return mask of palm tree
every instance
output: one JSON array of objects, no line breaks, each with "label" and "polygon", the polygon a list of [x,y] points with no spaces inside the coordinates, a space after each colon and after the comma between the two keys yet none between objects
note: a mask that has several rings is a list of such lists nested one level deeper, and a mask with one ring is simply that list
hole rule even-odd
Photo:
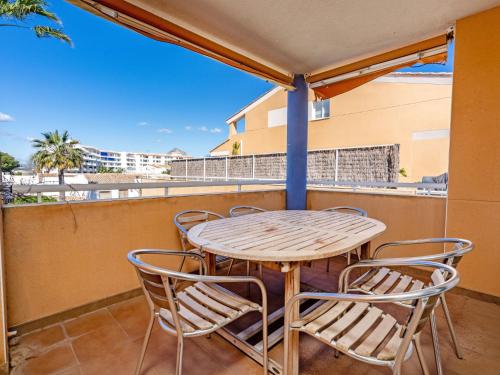
[{"label": "palm tree", "polygon": [[[37,150],[33,156],[33,162],[35,166],[35,170],[39,173],[45,170],[49,171],[56,168],[58,172],[58,181],[60,185],[64,184],[64,174],[67,169],[79,168],[83,161],[83,153],[81,149],[75,147],[80,141],[70,139],[68,132],[64,131],[61,135],[57,129],[55,132],[48,132],[42,133],[43,139],[33,139],[32,144]],[[64,201],[64,192],[60,192],[60,199]]]},{"label": "palm tree", "polygon": [[31,26],[26,24],[27,21],[35,16],[39,16],[61,25],[60,19],[53,13],[47,10],[47,4],[45,0],[0,0],[0,19],[7,21],[9,23],[0,23],[0,27],[13,27],[29,29],[33,30],[36,36],[40,38],[47,37],[61,40],[71,45],[72,44],[71,40],[62,30],[62,28],[56,28],[44,25],[39,25]]}]

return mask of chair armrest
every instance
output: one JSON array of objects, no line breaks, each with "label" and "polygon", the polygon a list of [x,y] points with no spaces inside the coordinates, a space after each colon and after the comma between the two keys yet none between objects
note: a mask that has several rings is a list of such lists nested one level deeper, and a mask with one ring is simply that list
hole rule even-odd
[{"label": "chair armrest", "polygon": [[441,260],[455,256],[461,256],[472,250],[474,246],[471,241],[458,238],[429,238],[425,239],[407,240],[400,241],[396,241],[382,244],[375,249],[372,259],[377,259],[383,250],[391,247],[395,247],[413,245],[446,244],[455,244],[455,249],[451,251],[443,252],[435,254],[422,256],[404,257],[399,257],[396,259],[421,260]]},{"label": "chair armrest", "polygon": [[[155,249],[141,249],[139,250],[134,250],[128,254],[128,258],[131,263],[134,264],[138,261],[143,264],[144,269],[150,268],[151,270],[163,273],[164,270],[158,267],[150,265],[145,264],[139,259],[140,255],[160,255],[175,256],[196,258],[202,265],[202,271],[205,276],[207,273],[208,267],[205,258],[200,254],[190,251],[165,250]],[[138,255],[137,261],[133,258]],[[174,272],[172,272],[178,274],[180,273]]]}]

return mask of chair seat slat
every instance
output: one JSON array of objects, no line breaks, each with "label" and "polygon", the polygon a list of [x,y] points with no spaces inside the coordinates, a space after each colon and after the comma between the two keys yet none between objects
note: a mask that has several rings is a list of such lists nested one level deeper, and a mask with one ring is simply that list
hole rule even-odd
[{"label": "chair seat slat", "polygon": [[400,325],[389,341],[382,351],[377,355],[377,359],[389,361],[394,359],[399,348],[401,344],[402,340],[401,334],[404,327]]},{"label": "chair seat slat", "polygon": [[343,331],[346,329],[360,317],[367,309],[369,305],[368,303],[358,302],[344,315],[339,319],[320,333],[320,336],[327,341],[331,341]]},{"label": "chair seat slat", "polygon": [[403,275],[400,279],[399,283],[397,284],[391,292],[392,293],[401,293],[405,291],[406,291],[412,280],[412,277],[411,277],[407,275]]},{"label": "chair seat slat", "polygon": [[201,291],[210,296],[210,297],[235,309],[245,312],[251,309],[257,309],[260,307],[258,305],[241,297],[229,294],[213,288],[206,284],[198,282],[194,285],[197,289]]},{"label": "chair seat slat", "polygon": [[355,350],[356,354],[364,356],[371,356],[393,328],[396,323],[397,323],[396,319],[389,315],[385,315],[382,320],[377,326],[358,346]]},{"label": "chair seat slat", "polygon": [[379,269],[377,273],[376,273],[368,280],[362,285],[361,284],[361,289],[366,290],[364,291],[369,291],[382,281],[384,277],[391,271],[387,268],[384,267]]},{"label": "chair seat slat", "polygon": [[[160,318],[165,321],[170,325],[172,329],[176,329],[174,328],[175,326],[174,321],[171,313],[170,310],[162,308],[159,313]],[[181,327],[184,332],[194,332],[194,328],[187,324],[183,321],[181,321]]]},{"label": "chair seat slat", "polygon": [[307,331],[313,334],[315,333],[324,327],[328,325],[347,309],[351,304],[350,302],[342,301],[336,304],[323,314],[313,321],[307,324],[304,328]]},{"label": "chair seat slat", "polygon": [[214,325],[213,323],[207,320],[188,309],[181,305],[179,309],[179,314],[183,319],[187,320],[190,324],[195,326],[199,328],[200,329],[209,329],[213,327]]},{"label": "chair seat slat", "polygon": [[356,325],[345,334],[337,341],[337,345],[340,349],[345,350],[349,350],[353,344],[357,342],[375,323],[383,313],[379,308],[373,307],[368,312]]},{"label": "chair seat slat", "polygon": [[374,289],[374,293],[379,294],[383,294],[387,292],[399,279],[401,275],[399,272],[395,271],[391,271],[388,276],[379,286]]},{"label": "chair seat slat", "polygon": [[194,300],[184,292],[178,293],[178,298],[184,305],[204,318],[218,324],[223,324],[227,319],[227,318],[207,308],[199,303],[195,300]]},{"label": "chair seat slat", "polygon": [[192,298],[198,301],[207,307],[221,315],[223,315],[232,318],[236,317],[238,311],[219,302],[202,293],[194,287],[191,286],[185,289],[185,291]]}]

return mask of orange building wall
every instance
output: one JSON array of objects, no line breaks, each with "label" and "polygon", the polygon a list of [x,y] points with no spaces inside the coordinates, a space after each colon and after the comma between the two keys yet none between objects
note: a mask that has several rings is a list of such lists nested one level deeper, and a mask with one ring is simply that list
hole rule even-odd
[{"label": "orange building wall", "polygon": [[[419,181],[423,175],[436,175],[447,172],[449,137],[426,140],[412,140],[412,132],[446,129],[450,128],[451,84],[394,83],[380,82],[374,81],[330,100],[331,118],[309,122],[308,150],[388,144],[400,143],[400,167],[408,171],[408,179],[400,178],[401,181]],[[230,151],[234,141],[242,142],[244,154],[256,154],[286,151],[286,126],[268,128],[268,111],[287,106],[287,92],[281,90],[245,114],[245,133],[230,135],[230,140],[212,151]],[[311,91],[309,100],[315,100]]]},{"label": "orange building wall", "polygon": [[463,287],[500,297],[500,280],[498,273],[500,266],[500,248],[499,244],[500,228],[500,6],[488,11],[471,16],[458,21],[456,26],[455,59],[455,72],[452,108],[452,121],[450,141],[450,163],[447,235],[464,237],[473,241],[476,245],[474,252],[465,258],[460,268]]}]

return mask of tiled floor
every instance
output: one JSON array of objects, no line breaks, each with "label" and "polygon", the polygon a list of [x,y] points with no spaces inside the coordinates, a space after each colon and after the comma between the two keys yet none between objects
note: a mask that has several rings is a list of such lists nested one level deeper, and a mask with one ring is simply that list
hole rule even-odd
[{"label": "tiled floor", "polygon": [[[13,347],[14,356],[29,357],[13,370],[11,374],[82,375],[132,375],[140,349],[148,318],[148,310],[144,297],[137,297],[21,337],[18,344]],[[477,374],[486,375],[500,374],[500,322],[500,306],[479,301],[463,296],[449,293],[448,300],[465,356],[464,360],[457,359],[451,347],[448,332],[442,314],[438,312],[438,321],[445,374]],[[262,374],[262,368],[216,334],[209,338],[198,338],[186,340],[183,375],[203,374],[231,375]],[[390,374],[390,370],[360,363],[344,355],[335,359],[332,349],[305,335],[300,338],[301,358],[301,374]],[[143,375],[166,375],[175,373],[175,338],[155,327],[143,367]],[[314,263],[312,268],[304,267],[302,271],[302,281],[319,289],[335,291],[338,272],[343,263],[341,258],[329,274],[324,273],[325,265],[320,262]],[[271,309],[277,308],[281,299],[283,284],[282,275],[266,270],[265,281],[268,286]],[[414,355],[404,366],[403,374],[420,374],[421,370]],[[429,364],[433,364],[433,354],[428,329],[424,337],[425,349]],[[272,348],[271,357],[282,362],[282,344]]]}]

